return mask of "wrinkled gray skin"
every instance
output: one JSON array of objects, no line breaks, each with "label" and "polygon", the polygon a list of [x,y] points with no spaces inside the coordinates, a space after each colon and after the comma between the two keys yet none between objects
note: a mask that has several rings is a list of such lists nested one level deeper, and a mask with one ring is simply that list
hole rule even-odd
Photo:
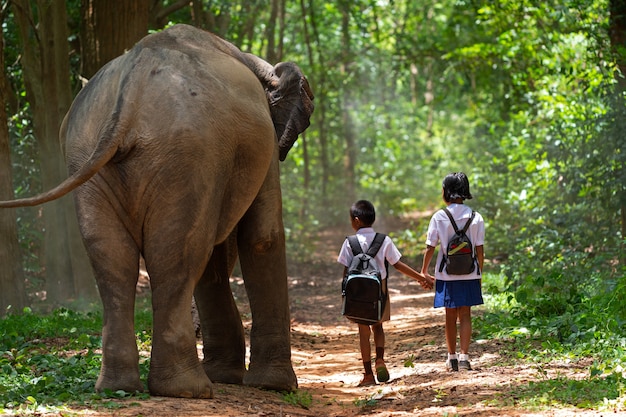
[{"label": "wrinkled gray skin", "polygon": [[[139,259],[142,254],[151,280],[154,328],[148,387],[151,395],[205,398],[213,397],[211,380],[278,390],[294,390],[298,383],[291,364],[289,311],[284,237],[278,165],[300,133],[308,127],[313,97],[307,82],[296,65],[284,62],[274,67],[211,34],[188,26],[180,25],[146,37],[131,50],[103,67],[77,96],[60,129],[70,177],[55,189],[33,198],[0,203],[0,208],[41,204],[74,190],[81,232],[93,267],[104,308],[102,368],[95,389],[135,391],[144,389],[139,374],[133,316]],[[246,371],[244,331],[228,282],[238,255],[253,317],[250,339],[250,364]],[[199,363],[190,308],[193,294],[198,307],[204,341],[204,360]]]}]

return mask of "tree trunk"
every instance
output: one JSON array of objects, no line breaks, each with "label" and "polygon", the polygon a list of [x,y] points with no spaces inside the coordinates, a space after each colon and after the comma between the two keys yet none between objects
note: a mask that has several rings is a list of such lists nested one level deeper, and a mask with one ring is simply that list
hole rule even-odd
[{"label": "tree trunk", "polygon": [[[299,218],[301,222],[304,222],[308,214],[309,202],[308,198],[311,178],[311,168],[306,132],[303,132],[301,140],[302,140],[302,150],[303,160],[304,178],[303,183],[304,189],[303,198],[301,204],[301,208],[299,212]],[[314,64],[312,48],[312,43],[309,35],[309,31],[306,18],[307,14],[306,7],[303,0],[300,0],[300,4],[302,17],[304,42],[305,42],[310,68],[314,68]],[[284,26],[284,6],[283,8],[283,16],[281,16],[281,25]],[[311,16],[311,20],[313,21],[313,16]],[[281,30],[281,38],[283,36]],[[326,195],[324,191],[322,195]]]},{"label": "tree trunk", "polygon": [[[325,208],[329,204],[327,191],[329,183],[330,171],[329,152],[326,117],[326,100],[322,100],[316,104],[316,109],[313,115],[316,121],[315,125],[318,126],[319,131],[318,136],[320,151],[319,158],[322,172],[321,187],[321,193],[325,201],[321,202]],[[308,9],[305,4],[305,0],[301,0],[302,20],[304,24],[310,68],[315,68],[315,61],[313,57],[313,45],[316,45],[316,54],[318,63],[317,67],[322,69],[326,68],[325,51],[320,49],[322,46],[319,33],[313,0],[309,0],[308,5]],[[327,71],[322,70],[317,72],[316,76],[318,81],[314,83],[318,95],[323,96],[328,84],[327,77]],[[308,40],[307,14],[311,23],[312,40]]]},{"label": "tree trunk", "polygon": [[[266,57],[267,61],[273,64],[282,61],[283,49],[284,24],[285,6],[285,0],[271,0],[271,10],[270,15],[265,32],[265,38],[267,41],[267,50]],[[278,23],[278,31],[276,28]]]},{"label": "tree trunk", "polygon": [[265,39],[267,40],[266,57],[267,61],[273,64],[277,63],[276,62],[276,48],[275,39],[276,33],[275,33],[277,17],[278,17],[278,0],[271,0],[270,14],[265,31]]},{"label": "tree trunk", "polygon": [[[19,313],[26,305],[26,295],[24,285],[24,278],[22,269],[15,210],[11,209],[0,210],[0,265],[3,265],[0,269],[0,317],[4,316],[6,312]],[[10,154],[8,126],[5,122],[7,118],[6,110],[9,93],[9,87],[4,76],[0,76],[0,120],[4,121],[0,124],[0,200],[13,199],[13,191]],[[0,67],[4,68],[4,42],[0,39]],[[0,17],[0,22],[4,22],[4,16]]]},{"label": "tree trunk", "polygon": [[[65,2],[38,0],[34,5],[38,13],[34,13],[28,0],[15,0],[12,5],[19,29],[23,49],[22,66],[27,97],[32,112],[34,133],[40,147],[42,180],[42,186],[46,190],[56,186],[68,176],[58,138],[60,124],[71,103],[68,35]],[[44,260],[48,301],[55,306],[80,297],[90,301],[96,298],[96,288],[88,261],[77,232],[76,217],[73,203],[70,196],[45,204],[43,212],[45,225]]]},{"label": "tree trunk", "polygon": [[[611,44],[619,71],[615,74],[616,84],[616,100],[615,105],[617,109],[616,113],[618,118],[626,118],[623,98],[626,91],[626,52],[623,51],[626,44],[626,2],[619,0],[610,0],[610,21],[609,32]],[[622,243],[622,247],[620,251],[620,261],[622,265],[626,265],[626,257],[624,245],[624,241],[626,238],[626,187],[622,180],[617,180],[618,186],[622,188],[617,194],[620,200],[621,239]],[[622,160],[620,166],[617,170],[618,173],[625,169],[626,161]],[[622,135],[621,129],[617,134]],[[624,150],[622,148],[622,156]]]},{"label": "tree trunk", "polygon": [[[349,86],[344,85],[342,91],[342,117],[343,135],[346,142],[344,162],[344,167],[346,182],[346,193],[345,195],[348,200],[344,202],[348,207],[354,202],[356,194],[356,188],[355,173],[357,156],[356,139],[356,134],[352,114],[353,101]],[[346,79],[351,72],[351,67],[353,63],[353,59],[351,51],[350,14],[349,8],[351,3],[345,0],[339,2],[342,16],[342,55],[341,72]]]},{"label": "tree trunk", "polygon": [[83,17],[81,31],[81,43],[82,75],[89,80],[104,64],[121,55],[147,34],[150,14],[150,0],[118,1],[112,8],[110,0],[83,0],[81,7],[81,13]]}]

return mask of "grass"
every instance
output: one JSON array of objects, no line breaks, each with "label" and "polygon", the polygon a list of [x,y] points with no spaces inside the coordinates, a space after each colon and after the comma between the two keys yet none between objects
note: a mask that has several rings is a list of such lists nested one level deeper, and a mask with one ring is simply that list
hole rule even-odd
[{"label": "grass", "polygon": [[[61,409],[67,404],[82,404],[100,407],[111,407],[110,399],[124,397],[130,394],[122,392],[95,394],[95,384],[101,364],[101,356],[98,352],[101,347],[101,335],[102,317],[101,312],[80,313],[65,309],[56,310],[46,315],[35,314],[29,308],[19,315],[10,315],[0,320],[0,414],[9,413],[39,412],[51,407]],[[143,312],[139,312],[136,319],[138,340],[139,344],[149,343],[151,324]],[[143,363],[142,369],[144,379],[147,372],[147,364]]]},{"label": "grass", "polygon": [[[474,339],[503,340],[502,364],[510,365],[522,362],[535,368],[535,375],[531,381],[512,385],[502,397],[489,400],[490,405],[536,409],[560,407],[574,407],[612,412],[626,410],[626,337],[609,324],[611,318],[609,313],[589,300],[567,309],[558,316],[529,316],[504,289],[496,287],[502,278],[496,275],[485,274],[484,281],[486,305],[474,318]],[[100,311],[81,313],[62,308],[44,316],[27,309],[21,314],[7,316],[0,320],[0,414],[36,414],[50,409],[63,410],[70,405],[82,405],[94,408],[114,408],[120,405],[113,400],[131,395],[122,391],[96,394],[94,388],[101,362],[101,337],[102,315]],[[135,318],[137,343],[141,351],[150,351],[152,318],[148,299],[138,305]],[[310,393],[300,390],[284,395],[283,401],[306,409],[310,407],[313,399]],[[556,360],[564,364],[562,372],[555,375],[546,371]],[[145,358],[140,364],[141,378],[146,381],[150,359]],[[358,401],[357,406],[372,406],[376,401],[373,397]],[[569,372],[568,365],[585,370],[584,374]],[[407,356],[404,365],[410,367],[414,365],[414,356]]]},{"label": "grass", "polygon": [[[80,405],[98,409],[112,409],[129,406],[112,400],[133,396],[140,400],[149,398],[149,394],[128,393],[123,391],[95,393],[95,385],[101,365],[101,338],[102,312],[81,313],[66,309],[56,310],[49,314],[37,314],[27,308],[20,314],[13,314],[0,319],[0,415],[18,415],[57,412],[63,415],[70,415],[69,405]],[[152,316],[149,300],[138,300],[135,318],[135,329],[138,349],[149,352],[152,339]],[[307,409],[312,405],[313,397],[308,391],[299,390],[283,394],[283,402]],[[149,368],[149,358],[140,357],[140,377],[146,381]]]},{"label": "grass", "polygon": [[[578,305],[565,307],[562,314],[541,316],[527,314],[528,310],[517,303],[514,296],[502,288],[503,276],[485,274],[483,285],[485,292],[485,312],[473,319],[475,338],[484,339],[499,339],[505,341],[506,350],[502,352],[504,361],[532,363],[537,369],[535,381],[512,386],[510,392],[500,400],[501,405],[540,409],[569,406],[585,409],[616,411],[626,410],[626,336],[611,324],[611,311],[602,308],[598,302],[593,300],[582,300]],[[569,364],[586,367],[586,377],[573,378],[563,375],[549,377],[543,366],[559,361],[563,363],[566,371]]]},{"label": "grass", "polygon": [[293,405],[298,406],[305,409],[309,409],[313,401],[312,395],[308,391],[302,390],[296,390],[296,391],[285,393],[283,395],[283,401],[289,404]]}]

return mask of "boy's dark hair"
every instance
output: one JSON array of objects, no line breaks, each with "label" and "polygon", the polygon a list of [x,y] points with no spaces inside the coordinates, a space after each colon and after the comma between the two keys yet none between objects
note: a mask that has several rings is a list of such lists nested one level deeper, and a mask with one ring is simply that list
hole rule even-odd
[{"label": "boy's dark hair", "polygon": [[452,202],[453,200],[460,199],[464,200],[473,198],[470,192],[470,187],[468,177],[462,172],[455,172],[447,175],[444,179],[442,184],[443,188],[443,197],[446,202]]},{"label": "boy's dark hair", "polygon": [[350,211],[350,215],[353,219],[358,217],[360,219],[364,226],[370,226],[374,223],[375,219],[375,210],[374,206],[370,201],[366,200],[359,200],[352,205]]}]

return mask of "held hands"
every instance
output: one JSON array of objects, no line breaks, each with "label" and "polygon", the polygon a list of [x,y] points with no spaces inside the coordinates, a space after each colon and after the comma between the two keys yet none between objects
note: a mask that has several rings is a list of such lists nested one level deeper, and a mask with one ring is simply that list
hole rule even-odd
[{"label": "held hands", "polygon": [[428,274],[420,274],[423,278],[416,280],[419,282],[423,289],[428,290],[432,289],[434,286],[434,278]]},{"label": "held hands", "polygon": [[432,289],[434,285],[434,278],[426,273],[422,273],[418,272],[402,261],[398,261],[397,263],[393,265],[398,271],[407,276],[414,279],[419,282],[423,289],[427,290]]}]

